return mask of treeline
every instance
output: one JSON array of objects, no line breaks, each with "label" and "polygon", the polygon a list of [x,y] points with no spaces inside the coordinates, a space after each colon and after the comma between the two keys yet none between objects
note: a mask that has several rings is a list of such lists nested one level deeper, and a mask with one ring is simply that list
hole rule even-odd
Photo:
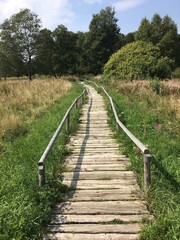
[{"label": "treeline", "polygon": [[99,14],[94,14],[90,23],[88,32],[79,32],[75,33],[68,30],[64,25],[60,25],[53,31],[41,28],[41,22],[38,16],[29,9],[23,9],[18,13],[5,20],[0,26],[0,77],[5,77],[14,76],[18,77],[27,75],[31,81],[33,74],[40,74],[58,76],[69,74],[74,74],[78,75],[87,74],[98,74],[103,72],[104,64],[107,63],[111,55],[121,49],[124,45],[140,40],[152,43],[160,48],[161,54],[173,60],[174,64],[174,68],[180,66],[180,36],[177,31],[177,27],[173,20],[168,15],[162,19],[159,14],[155,14],[152,20],[143,19],[137,32],[127,34],[127,35],[120,33],[120,28],[117,24],[118,20],[115,16],[115,10],[110,7],[101,10]]}]

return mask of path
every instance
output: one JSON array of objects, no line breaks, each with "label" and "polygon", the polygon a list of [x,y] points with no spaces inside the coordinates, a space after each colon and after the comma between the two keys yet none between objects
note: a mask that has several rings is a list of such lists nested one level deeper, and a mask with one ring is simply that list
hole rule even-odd
[{"label": "path", "polygon": [[48,228],[49,234],[45,239],[68,240],[132,240],[137,239],[142,225],[142,220],[149,217],[145,202],[141,197],[140,190],[137,184],[135,174],[127,169],[130,163],[128,158],[119,152],[119,148],[116,142],[113,138],[113,134],[108,125],[108,118],[103,99],[92,87],[88,87],[89,91],[89,101],[83,108],[83,113],[81,120],[79,131],[75,136],[71,137],[70,146],[72,153],[67,159],[67,172],[64,173],[64,178],[63,183],[68,185],[72,190],[66,196],[67,201],[56,205],[53,210],[52,215],[52,220]]}]

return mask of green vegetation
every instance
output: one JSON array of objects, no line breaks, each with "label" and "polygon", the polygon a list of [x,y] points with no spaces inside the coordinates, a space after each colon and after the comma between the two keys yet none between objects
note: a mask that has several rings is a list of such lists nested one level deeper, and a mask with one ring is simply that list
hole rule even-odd
[{"label": "green vegetation", "polygon": [[[0,193],[0,239],[4,240],[11,239],[21,240],[30,239],[41,239],[43,228],[48,221],[50,216],[51,207],[58,201],[63,200],[63,194],[67,189],[67,187],[61,184],[61,176],[63,160],[68,151],[65,146],[68,139],[65,131],[61,134],[46,161],[46,185],[40,188],[38,185],[38,175],[37,164],[42,154],[64,115],[67,110],[73,101],[82,91],[82,86],[72,82],[73,86],[62,98],[62,96],[44,110],[31,121],[27,133],[19,136],[19,134],[11,136],[1,141],[0,158],[0,180],[1,184]],[[73,110],[71,117],[70,126],[71,132],[76,130],[79,117],[79,114],[77,110]]]},{"label": "green vegetation", "polygon": [[[153,158],[151,166],[152,174],[152,182],[147,200],[149,204],[150,210],[155,214],[155,220],[146,224],[142,232],[141,237],[142,240],[165,240],[180,239],[180,207],[179,203],[180,195],[180,186],[179,147],[180,139],[179,134],[180,130],[179,113],[179,92],[169,88],[169,93],[166,89],[166,95],[161,95],[161,92],[156,93],[150,86],[148,81],[141,82],[136,81],[132,83],[120,83],[118,81],[109,83],[106,87],[109,93],[113,97],[120,120],[124,123],[131,132],[150,149]],[[131,160],[133,169],[137,172],[138,181],[141,186],[143,185],[143,166],[142,155],[139,151],[135,153],[133,150],[133,143],[120,129],[116,136],[119,142],[123,143],[124,154],[128,154]],[[115,130],[115,124],[113,121],[112,126]],[[113,120],[113,118],[111,110],[109,113]],[[163,85],[167,87],[165,83]]]},{"label": "green vegetation", "polygon": [[104,70],[104,74],[106,78],[112,79],[131,80],[135,79],[158,78],[162,79],[167,78],[171,76],[172,66],[173,61],[166,57],[162,57],[160,53],[160,49],[158,47],[154,47],[152,44],[141,41],[138,41],[133,43],[128,44],[112,55],[109,60],[105,65]]},{"label": "green vegetation", "polygon": [[172,77],[176,79],[180,79],[180,68],[179,68],[175,69],[176,70],[172,73]]},{"label": "green vegetation", "polygon": [[21,77],[22,76],[28,76],[31,81],[33,74],[40,74],[49,75],[57,77],[66,74],[96,74],[102,71],[104,65],[108,60],[111,54],[118,50],[121,45],[120,34],[120,27],[117,25],[118,19],[115,18],[115,12],[113,8],[108,7],[100,11],[100,13],[93,15],[92,21],[90,22],[89,31],[85,33],[81,32],[74,33],[68,30],[64,25],[58,25],[54,31],[47,29],[41,29],[40,26],[41,22],[37,15],[28,9],[24,9],[3,22],[0,26],[0,76],[5,78],[11,76]]},{"label": "green vegetation", "polygon": [[154,14],[154,15],[151,21],[147,20],[146,18],[142,19],[142,20],[138,29],[138,30],[135,35],[135,41],[139,40],[147,42],[159,47],[161,52],[161,55],[169,58],[175,60],[175,65],[178,66],[180,65],[180,59],[179,55],[180,47],[180,43],[179,39],[180,35],[179,36],[177,30],[177,26],[174,22],[170,17],[166,15],[165,17],[161,18],[159,14]]}]

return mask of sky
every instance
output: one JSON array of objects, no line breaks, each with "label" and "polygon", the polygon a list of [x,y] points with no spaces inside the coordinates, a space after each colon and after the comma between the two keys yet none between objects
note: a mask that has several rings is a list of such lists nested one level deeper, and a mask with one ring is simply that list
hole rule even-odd
[{"label": "sky", "polygon": [[180,0],[0,0],[0,25],[6,19],[20,11],[19,9],[28,8],[32,11],[38,15],[42,22],[42,27],[47,28],[53,31],[58,25],[62,24],[66,26],[69,30],[75,32],[80,31],[84,32],[88,31],[90,22],[91,22],[93,15],[99,13],[101,9],[105,9],[108,5],[114,7],[116,12],[115,16],[118,20],[118,25],[121,29],[121,33],[126,34],[137,30],[140,24],[141,20],[145,17],[150,21],[155,13],[159,13],[162,18],[166,15],[171,17],[177,25],[178,29],[178,33],[180,33]]}]

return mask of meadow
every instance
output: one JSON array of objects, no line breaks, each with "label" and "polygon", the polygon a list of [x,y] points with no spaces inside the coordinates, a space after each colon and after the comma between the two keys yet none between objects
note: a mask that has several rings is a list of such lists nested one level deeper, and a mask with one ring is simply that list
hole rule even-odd
[{"label": "meadow", "polygon": [[[148,147],[153,157],[151,165],[152,181],[148,194],[146,197],[150,211],[155,216],[154,221],[146,223],[141,234],[141,240],[176,240],[180,239],[180,191],[180,135],[179,137],[180,129],[180,81],[160,81],[156,80],[146,81],[134,81],[130,82],[114,81],[99,79],[98,83],[105,85],[107,90],[113,98],[120,119],[135,136]],[[136,172],[139,184],[143,189],[143,166],[142,155],[138,150],[134,151],[134,146],[130,139],[120,130],[116,134],[117,141],[123,144],[123,150],[125,154],[129,155],[132,164],[131,168]],[[109,114],[111,119],[110,124],[113,129],[115,129],[115,124],[112,120],[112,113],[109,108]]]},{"label": "meadow", "polygon": [[[68,141],[68,137],[64,131],[58,139],[49,156],[46,163],[46,178],[47,184],[43,187],[38,187],[38,175],[37,164],[42,154],[67,110],[76,97],[82,93],[82,86],[73,81],[68,81],[62,78],[57,80],[49,79],[41,79],[30,82],[26,81],[4,81],[0,82],[0,97],[1,101],[0,110],[0,131],[1,135],[0,142],[0,233],[0,239],[5,240],[14,239],[18,240],[33,239],[40,239],[50,216],[51,208],[54,203],[63,199],[63,193],[67,188],[61,184],[61,176],[63,161],[68,151],[65,145]],[[71,115],[70,131],[76,131],[78,124],[79,114],[79,110],[74,110]]]}]

